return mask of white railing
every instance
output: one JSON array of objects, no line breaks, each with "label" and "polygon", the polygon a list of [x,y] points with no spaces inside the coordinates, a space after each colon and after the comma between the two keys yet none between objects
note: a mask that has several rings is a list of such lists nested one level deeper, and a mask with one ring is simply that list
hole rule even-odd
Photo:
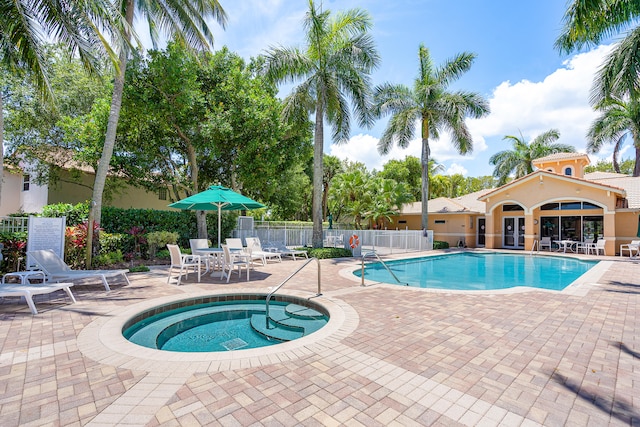
[{"label": "white railing", "polygon": [[[420,230],[384,230],[324,229],[323,233],[324,247],[342,247],[350,249],[350,237],[354,235],[358,236],[361,251],[375,251],[380,254],[387,255],[395,253],[400,253],[433,250],[433,231],[429,230],[426,234]],[[254,230],[234,230],[234,236],[244,239],[248,237],[258,237],[263,245],[269,242],[282,242],[289,247],[312,246],[312,227],[308,225],[304,226],[297,225],[256,223]]]}]

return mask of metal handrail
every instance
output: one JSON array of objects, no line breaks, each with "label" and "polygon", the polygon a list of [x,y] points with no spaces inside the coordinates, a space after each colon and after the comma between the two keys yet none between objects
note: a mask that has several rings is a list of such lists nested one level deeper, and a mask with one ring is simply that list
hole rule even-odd
[{"label": "metal handrail", "polygon": [[534,239],[533,243],[531,248],[530,255],[533,255],[534,251],[537,247],[538,252],[540,250],[539,245],[539,243],[537,239]]},{"label": "metal handrail", "polygon": [[276,292],[287,282],[312,261],[315,260],[317,261],[318,269],[318,291],[316,296],[321,296],[321,277],[320,260],[314,257],[309,259],[300,267],[291,274],[285,279],[268,294],[265,301],[266,305],[266,328],[269,329],[269,318],[270,320],[269,311],[269,302],[273,294]]},{"label": "metal handrail", "polygon": [[364,269],[365,269],[364,262],[365,258],[370,255],[374,255],[377,259],[394,278],[399,284],[403,284],[409,287],[409,283],[402,283],[375,251],[370,251],[363,253],[362,257],[361,270],[361,286],[365,286],[364,282],[365,278],[365,274]]}]

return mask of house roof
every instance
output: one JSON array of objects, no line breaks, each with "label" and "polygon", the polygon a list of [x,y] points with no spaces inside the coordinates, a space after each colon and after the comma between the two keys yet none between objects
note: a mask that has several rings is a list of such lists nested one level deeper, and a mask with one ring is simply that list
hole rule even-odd
[{"label": "house roof", "polygon": [[608,172],[603,172],[597,171],[595,172],[589,173],[584,175],[584,179],[587,180],[593,181],[597,181],[614,178],[622,178],[627,177],[630,175]]},{"label": "house roof", "polygon": [[614,174],[618,177],[613,177],[601,178],[596,180],[592,179],[593,182],[597,182],[624,189],[626,193],[626,197],[628,204],[628,208],[635,209],[640,209],[640,177],[635,177],[618,174]]},{"label": "house roof", "polygon": [[[428,213],[485,213],[485,203],[478,200],[478,197],[492,190],[490,189],[484,189],[479,191],[471,193],[455,198],[441,197],[429,200],[428,205]],[[421,214],[422,202],[414,202],[403,206],[401,214]]]},{"label": "house roof", "polygon": [[590,163],[589,157],[585,154],[581,153],[568,153],[565,152],[561,153],[555,153],[550,155],[535,159],[532,162],[534,165],[542,163],[546,163],[556,161],[568,160],[579,159],[584,159],[588,163]]}]

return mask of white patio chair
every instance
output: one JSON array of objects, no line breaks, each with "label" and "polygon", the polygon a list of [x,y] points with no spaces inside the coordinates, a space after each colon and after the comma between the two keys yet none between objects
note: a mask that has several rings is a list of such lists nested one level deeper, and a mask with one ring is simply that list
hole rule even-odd
[{"label": "white patio chair", "polygon": [[251,262],[257,260],[263,263],[263,257],[258,254],[252,254],[250,249],[243,246],[241,238],[227,238],[226,243],[231,253],[237,253],[235,252],[247,254]]},{"label": "white patio chair", "polygon": [[201,257],[197,255],[182,254],[178,245],[167,244],[167,248],[170,253],[171,263],[167,280],[169,284],[174,269],[179,269],[179,273],[177,281],[179,287],[181,280],[183,273],[188,280],[188,273],[190,268],[194,269],[198,276],[198,282],[200,282],[201,276]]},{"label": "white patio chair", "polygon": [[190,247],[192,255],[196,255],[201,257],[201,262],[204,262],[205,266],[205,274],[211,269],[215,268],[217,261],[217,257],[213,253],[207,254],[201,253],[197,250],[202,249],[209,249],[209,243],[208,239],[189,239]]},{"label": "white patio chair", "polygon": [[[621,244],[620,247],[620,256],[623,256],[623,251],[628,251],[630,257],[636,257],[640,256],[640,240],[632,240],[630,243],[626,244]],[[635,251],[635,256],[634,254]]]},{"label": "white patio chair", "polygon": [[542,249],[547,248],[550,252],[552,246],[551,237],[541,237],[540,244],[539,243],[540,250],[544,250]]},{"label": "white patio chair", "polygon": [[600,251],[602,251],[602,255],[606,255],[605,248],[605,246],[606,240],[602,239],[598,239],[596,243],[589,243],[587,247],[587,254],[589,254],[593,252],[594,255],[599,255]]},{"label": "white patio chair", "polygon": [[239,280],[240,279],[242,267],[246,269],[246,273],[247,281],[249,281],[250,273],[249,273],[251,264],[250,259],[250,255],[243,252],[232,253],[229,246],[225,244],[221,244],[224,256],[223,259],[224,263],[222,269],[221,278],[226,277],[228,284],[233,271],[237,271]]},{"label": "white patio chair", "polygon": [[296,256],[302,257],[302,256],[308,259],[308,255],[306,251],[302,250],[292,249],[288,248],[281,242],[270,242],[267,247],[274,251],[278,252],[282,256],[291,256],[293,260],[296,260]]}]

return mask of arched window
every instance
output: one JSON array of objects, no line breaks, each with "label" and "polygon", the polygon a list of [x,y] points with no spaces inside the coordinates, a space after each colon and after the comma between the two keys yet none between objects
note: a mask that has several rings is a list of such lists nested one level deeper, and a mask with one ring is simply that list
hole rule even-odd
[{"label": "arched window", "polygon": [[555,173],[555,170],[554,169],[549,167],[549,168],[546,169],[546,171],[553,173]]},{"label": "arched window", "polygon": [[564,175],[568,176],[572,176],[573,174],[573,168],[571,167],[565,167],[564,171]]}]

